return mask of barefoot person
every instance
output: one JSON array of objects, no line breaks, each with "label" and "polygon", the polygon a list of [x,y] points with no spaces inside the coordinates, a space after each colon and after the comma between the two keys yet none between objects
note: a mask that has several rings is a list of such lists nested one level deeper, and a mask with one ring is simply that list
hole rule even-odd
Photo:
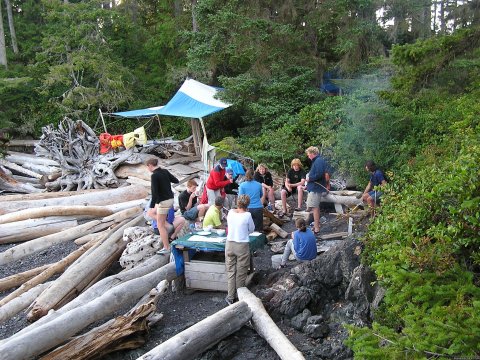
[{"label": "barefoot person", "polygon": [[230,305],[234,302],[236,295],[236,290],[241,287],[244,287],[250,262],[249,234],[254,231],[254,224],[251,214],[247,211],[250,201],[249,196],[244,194],[239,196],[237,200],[237,208],[229,211],[227,218],[228,228],[228,232],[225,250],[226,264],[228,283],[228,294],[225,301]]},{"label": "barefoot person", "polygon": [[163,248],[158,252],[161,254],[169,252],[170,248],[168,236],[168,232],[166,226],[166,221],[167,215],[174,201],[174,196],[171,187],[171,183],[177,183],[180,181],[167,170],[159,167],[157,158],[150,158],[144,163],[152,174],[151,177],[151,190],[152,198],[151,207],[156,208],[157,228],[158,226],[159,233],[163,243]]},{"label": "barefoot person", "polygon": [[330,176],[328,172],[328,166],[325,160],[319,155],[319,151],[317,147],[311,146],[306,149],[306,155],[312,162],[311,168],[306,178],[307,183],[306,188],[308,192],[307,203],[307,208],[312,209],[314,221],[314,231],[315,235],[318,235],[320,231],[320,208],[319,208],[322,197],[330,191]]}]

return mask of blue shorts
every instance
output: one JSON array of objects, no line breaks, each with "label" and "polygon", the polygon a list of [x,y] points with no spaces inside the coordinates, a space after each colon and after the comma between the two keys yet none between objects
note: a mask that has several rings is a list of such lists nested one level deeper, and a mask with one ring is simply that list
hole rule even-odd
[{"label": "blue shorts", "polygon": [[199,211],[197,207],[197,204],[190,209],[184,212],[182,215],[186,220],[190,221],[194,221],[197,219]]},{"label": "blue shorts", "polygon": [[382,192],[373,190],[373,191],[368,192],[368,195],[373,198],[377,205],[378,204],[380,203],[380,199],[383,194]]}]

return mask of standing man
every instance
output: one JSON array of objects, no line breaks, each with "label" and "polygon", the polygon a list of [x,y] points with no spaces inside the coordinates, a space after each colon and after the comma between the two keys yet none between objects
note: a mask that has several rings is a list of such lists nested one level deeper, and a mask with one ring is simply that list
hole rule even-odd
[{"label": "standing man", "polygon": [[320,209],[319,207],[322,197],[326,195],[330,190],[330,176],[328,172],[328,166],[325,160],[319,155],[319,151],[317,147],[311,146],[306,149],[306,156],[313,162],[309,173],[307,174],[306,179],[307,184],[306,188],[308,192],[307,203],[307,208],[312,209],[314,221],[314,234],[318,235],[320,231]]},{"label": "standing man", "polygon": [[167,215],[174,202],[174,196],[171,187],[171,183],[179,183],[179,180],[167,170],[159,167],[157,158],[150,158],[144,163],[152,174],[151,177],[151,194],[152,196],[151,207],[156,208],[157,225],[161,239],[163,243],[163,248],[157,253],[162,254],[170,252],[170,247],[168,239],[168,232],[166,226],[166,221]]},{"label": "standing man", "polygon": [[207,180],[206,185],[206,189],[208,200],[208,205],[214,205],[216,196],[225,196],[223,189],[226,185],[233,183],[233,175],[226,173],[227,162],[227,158],[221,158],[219,162],[211,171]]}]

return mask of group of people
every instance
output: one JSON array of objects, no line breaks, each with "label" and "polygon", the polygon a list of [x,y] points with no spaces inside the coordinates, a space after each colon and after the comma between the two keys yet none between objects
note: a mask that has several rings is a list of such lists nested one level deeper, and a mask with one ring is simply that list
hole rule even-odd
[{"label": "group of people", "polygon": [[[163,246],[159,253],[170,252],[169,240],[175,237],[178,228],[183,226],[185,219],[190,221],[203,220],[203,227],[220,228],[228,228],[225,251],[228,285],[227,303],[232,303],[235,299],[237,288],[244,286],[250,264],[249,235],[254,231],[263,231],[263,213],[265,204],[274,210],[275,199],[272,175],[264,164],[260,164],[255,171],[248,169],[245,174],[244,180],[238,187],[238,196],[236,207],[229,210],[225,224],[222,220],[226,192],[225,188],[235,183],[233,173],[227,169],[227,158],[222,158],[212,169],[206,182],[202,200],[198,201],[197,183],[193,180],[188,180],[186,190],[179,195],[178,200],[183,219],[176,222],[174,217],[167,221],[168,214],[172,215],[173,195],[170,184],[180,182],[167,170],[159,167],[157,159],[153,158],[146,161],[147,168],[151,171],[152,199],[149,212],[155,214],[156,222]],[[282,209],[287,212],[286,199],[290,196],[297,195],[297,210],[302,210],[304,190],[308,192],[305,206],[313,212],[313,229],[310,229],[304,219],[297,219],[295,224],[297,229],[287,243],[282,258],[280,266],[284,267],[291,253],[299,261],[313,260],[317,256],[316,237],[320,231],[320,204],[323,198],[330,190],[330,171],[326,160],[320,155],[317,147],[311,146],[306,149],[306,154],[311,162],[310,172],[306,173],[299,158],[293,159],[281,191]],[[386,178],[373,161],[366,161],[365,168],[371,175],[363,194],[363,201],[373,208],[378,203],[382,194],[377,187],[386,184]],[[168,237],[167,223],[172,224],[174,234]]]}]

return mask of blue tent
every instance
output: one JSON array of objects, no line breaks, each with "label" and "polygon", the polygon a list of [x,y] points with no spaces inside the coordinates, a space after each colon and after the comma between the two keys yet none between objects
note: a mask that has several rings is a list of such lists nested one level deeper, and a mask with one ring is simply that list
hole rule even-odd
[{"label": "blue tent", "polygon": [[130,118],[147,117],[158,115],[163,115],[184,117],[193,118],[201,118],[224,109],[231,105],[214,98],[217,93],[223,89],[206,85],[192,79],[187,79],[169,102],[164,106],[153,107],[129,111],[112,113],[112,115]]}]

